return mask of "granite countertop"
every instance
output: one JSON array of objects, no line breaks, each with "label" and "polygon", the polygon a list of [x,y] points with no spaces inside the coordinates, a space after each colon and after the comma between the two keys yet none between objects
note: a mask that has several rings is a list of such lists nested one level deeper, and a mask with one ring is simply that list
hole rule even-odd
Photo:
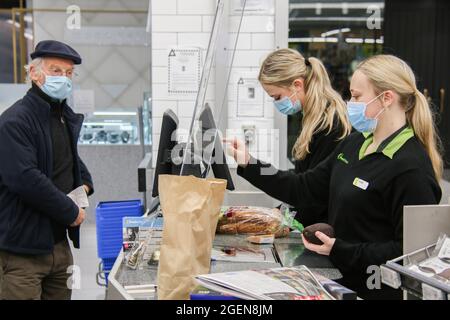
[{"label": "granite countertop", "polygon": [[305,265],[315,272],[327,278],[334,280],[342,277],[341,273],[333,266],[328,257],[322,256],[307,250],[304,247],[299,233],[291,232],[289,236],[285,238],[281,238],[275,239],[274,245],[253,245],[246,240],[247,236],[229,235],[216,235],[214,245],[237,246],[245,246],[256,249],[261,248],[265,246],[272,247],[278,263],[245,263],[223,262],[213,262],[211,266],[211,273],[245,270],[254,269],[253,270],[281,267],[289,267],[301,265]]}]

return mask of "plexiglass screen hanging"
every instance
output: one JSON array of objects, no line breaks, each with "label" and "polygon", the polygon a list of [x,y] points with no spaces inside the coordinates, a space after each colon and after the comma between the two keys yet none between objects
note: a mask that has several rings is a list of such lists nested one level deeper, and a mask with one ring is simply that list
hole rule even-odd
[{"label": "plexiglass screen hanging", "polygon": [[[183,155],[183,159],[181,171],[180,175],[188,175],[190,165],[200,165],[201,175],[206,177],[213,162],[217,162],[226,161],[221,157],[222,148],[221,137],[218,130],[221,126],[223,119],[227,116],[225,107],[227,102],[228,94],[227,94],[237,46],[241,30],[243,20],[246,10],[247,0],[240,1],[239,6],[236,6],[241,9],[230,16],[230,11],[225,0],[219,0],[217,4],[216,12],[203,67],[201,79],[197,94],[195,106]],[[219,83],[212,84],[213,80],[212,77],[214,68],[216,72],[220,69],[224,80]],[[215,90],[216,99],[212,100],[206,99],[208,95],[208,90]],[[231,37],[228,27],[232,24],[236,24],[237,21],[237,30],[232,30]],[[214,148],[217,157],[213,158]],[[217,88],[220,84],[223,88]]]}]

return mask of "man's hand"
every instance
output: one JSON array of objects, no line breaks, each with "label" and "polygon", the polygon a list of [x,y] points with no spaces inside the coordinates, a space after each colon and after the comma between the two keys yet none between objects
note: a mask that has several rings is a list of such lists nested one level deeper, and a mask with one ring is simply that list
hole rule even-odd
[{"label": "man's hand", "polygon": [[85,215],[85,210],[81,208],[79,208],[79,213],[77,219],[69,226],[74,227],[80,226],[83,222],[84,222],[86,214]]}]

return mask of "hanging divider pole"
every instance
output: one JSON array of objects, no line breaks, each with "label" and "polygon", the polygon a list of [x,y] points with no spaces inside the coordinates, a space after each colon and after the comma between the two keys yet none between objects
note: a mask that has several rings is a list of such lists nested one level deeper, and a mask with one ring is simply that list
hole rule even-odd
[{"label": "hanging divider pole", "polygon": [[[224,0],[219,0],[217,5],[215,18],[210,38],[200,84],[197,96],[193,115],[190,126],[188,140],[184,151],[182,164],[180,173],[181,177],[185,171],[186,160],[188,159],[188,155],[190,155],[195,132],[194,131],[194,125],[197,118],[197,112],[203,107],[207,91],[211,70],[217,47],[217,37],[221,26],[224,13]],[[239,38],[242,23],[245,11],[247,0],[244,0],[242,12],[233,52],[227,79],[224,97],[222,101],[218,125],[220,124],[224,104],[227,98],[228,87],[235,56],[236,49]],[[206,174],[208,173],[211,166],[212,152],[209,160]],[[213,149],[216,142],[217,135],[216,131],[212,147]],[[195,161],[195,159],[189,159],[189,163],[193,160]]]},{"label": "hanging divider pole", "polygon": [[[217,38],[217,34],[221,24],[221,20],[223,15],[223,11],[224,5],[223,0],[219,0],[217,5],[215,18],[211,34],[207,51],[205,63],[202,71],[202,75],[196,99],[196,102],[190,126],[188,140],[184,152],[182,165],[180,173],[181,177],[183,175],[187,159],[188,159],[188,154],[191,155],[190,149],[193,141],[194,131],[194,126],[197,116],[197,112],[202,108],[206,95],[208,84],[209,79],[211,71],[211,65],[214,58],[214,54],[216,50]],[[191,163],[192,159],[189,159],[189,164]]]},{"label": "hanging divider pole", "polygon": [[[228,93],[229,85],[231,78],[232,70],[234,63],[235,55],[240,35],[243,19],[245,13],[247,0],[244,0],[242,8],[242,11],[240,20],[235,41],[233,52],[228,73],[223,99],[221,105],[219,112],[219,116],[217,124],[218,128],[219,128],[222,120],[223,112],[225,104],[228,98]],[[208,164],[207,173],[209,172],[211,167],[212,163],[213,152],[211,152],[207,163]],[[212,151],[214,149],[218,135],[218,130],[216,130],[212,146]],[[226,148],[223,148],[225,154],[226,156]],[[226,159],[220,159],[220,161],[226,161]]]}]

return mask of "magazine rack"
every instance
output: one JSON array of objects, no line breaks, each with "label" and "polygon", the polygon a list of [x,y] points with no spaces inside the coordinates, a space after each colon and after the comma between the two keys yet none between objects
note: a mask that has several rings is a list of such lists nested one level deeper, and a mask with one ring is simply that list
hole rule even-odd
[{"label": "magazine rack", "polygon": [[391,287],[404,289],[406,293],[410,294],[414,297],[419,299],[450,300],[450,282],[445,283],[410,270],[409,266],[419,264],[430,257],[436,245],[436,241],[442,232],[450,236],[450,205],[433,205],[431,206],[406,206],[404,210],[403,233],[404,234],[403,245],[404,255],[388,262],[381,267],[382,282]]},{"label": "magazine rack", "polygon": [[433,244],[393,260],[389,261],[381,267],[382,281],[385,284],[396,289],[401,288],[419,299],[432,300],[450,300],[450,279],[445,282],[418,273],[410,269],[410,266],[417,265],[431,257],[431,253],[435,248],[436,244]]}]

